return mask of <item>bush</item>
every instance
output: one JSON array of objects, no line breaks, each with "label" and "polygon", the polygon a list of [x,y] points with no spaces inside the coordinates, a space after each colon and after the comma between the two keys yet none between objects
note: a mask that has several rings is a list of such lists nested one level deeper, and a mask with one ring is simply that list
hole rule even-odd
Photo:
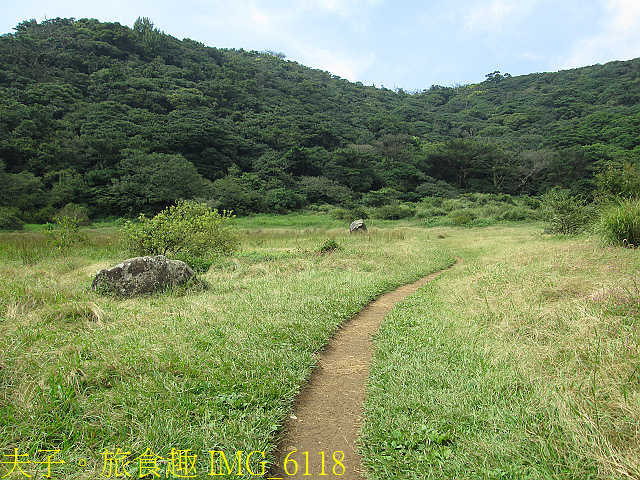
[{"label": "bush", "polygon": [[340,220],[348,220],[352,218],[351,212],[349,210],[342,208],[334,208],[331,212],[330,214],[333,219]]},{"label": "bush", "polygon": [[438,179],[438,181],[431,177],[427,177],[427,181],[417,186],[416,193],[423,198],[436,197],[453,198],[459,195],[459,190],[446,182]]},{"label": "bush", "polygon": [[465,225],[469,223],[474,220],[474,216],[470,212],[466,210],[457,210],[450,212],[447,216],[453,224],[458,226]]},{"label": "bush", "polygon": [[279,189],[270,190],[266,193],[264,201],[269,212],[281,214],[289,213],[290,211],[300,209],[306,202],[306,197],[286,188],[277,188]]},{"label": "bush", "polygon": [[57,218],[66,218],[64,217],[75,219],[77,222],[78,226],[87,226],[92,225],[88,215],[86,208],[80,205],[70,203],[58,211],[56,215]]},{"label": "bush", "polygon": [[200,271],[209,266],[216,256],[232,253],[239,246],[239,238],[232,226],[225,224],[233,217],[230,212],[225,211],[221,214],[203,204],[181,201],[169,207],[150,219],[141,214],[137,223],[129,222],[121,229],[121,243],[132,255],[164,255],[174,259],[187,259],[201,259],[192,264]]},{"label": "bush", "polygon": [[398,201],[402,195],[402,193],[394,189],[390,188],[383,188],[376,191],[370,191],[362,195],[362,200],[365,205],[373,207],[382,207],[380,206],[391,204]]},{"label": "bush", "polygon": [[509,221],[521,221],[528,220],[536,218],[536,213],[532,210],[523,206],[517,206],[513,207],[507,207],[503,209],[499,215],[501,219]]},{"label": "bush", "polygon": [[341,248],[339,244],[334,240],[333,239],[329,239],[320,247],[319,252],[321,254],[327,254],[332,252]]},{"label": "bush", "polygon": [[400,220],[398,219],[413,217],[416,211],[415,207],[409,205],[403,204],[396,204],[394,205],[385,205],[378,209],[375,216],[378,218],[386,220]]},{"label": "bush", "polygon": [[174,255],[172,259],[182,261],[192,268],[195,273],[202,274],[206,273],[215,262],[217,257],[216,255],[198,256],[184,252],[179,253]]},{"label": "bush", "polygon": [[23,223],[19,217],[19,210],[16,208],[0,207],[0,230],[18,230],[23,228]]},{"label": "bush", "polygon": [[524,206],[532,209],[536,209],[540,208],[541,204],[540,199],[536,197],[526,196],[522,196],[521,199]]},{"label": "bush", "polygon": [[57,212],[56,208],[51,205],[47,205],[31,213],[23,213],[23,217],[25,222],[29,223],[46,224],[52,221],[53,217],[57,216]]},{"label": "bush", "polygon": [[447,211],[441,208],[437,207],[430,207],[426,208],[422,208],[418,209],[416,213],[416,217],[420,218],[424,218],[439,217],[447,215]]},{"label": "bush", "polygon": [[640,247],[640,199],[626,199],[605,209],[601,216],[598,227],[598,231],[606,244],[619,245],[627,247]]},{"label": "bush", "polygon": [[71,249],[78,246],[87,244],[89,240],[87,235],[80,231],[78,219],[66,216],[52,218],[55,224],[48,224],[45,232],[47,236],[47,241],[57,249],[65,256],[69,255]]},{"label": "bush", "polygon": [[597,196],[604,198],[618,197],[631,198],[640,198],[640,167],[634,164],[625,163],[621,165],[610,165],[604,170],[596,175]]},{"label": "bush", "polygon": [[595,212],[593,207],[587,204],[585,199],[580,195],[571,196],[568,190],[564,190],[556,187],[542,196],[542,208],[544,220],[550,223],[552,233],[565,234],[575,234],[583,232],[588,227],[591,222]]},{"label": "bush", "polygon": [[330,212],[331,217],[337,220],[347,220],[351,222],[356,219],[365,219],[369,217],[367,213],[363,208],[355,207],[350,209],[340,208],[335,208]]}]

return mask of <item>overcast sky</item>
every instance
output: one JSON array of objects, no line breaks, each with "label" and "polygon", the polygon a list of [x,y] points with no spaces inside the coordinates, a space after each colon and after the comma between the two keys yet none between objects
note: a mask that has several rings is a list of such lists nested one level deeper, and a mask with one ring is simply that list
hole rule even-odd
[{"label": "overcast sky", "polygon": [[0,33],[8,33],[23,20],[63,17],[90,18],[132,26],[137,17],[149,17],[158,29],[180,39],[187,37],[213,47],[283,52],[288,59],[310,67],[328,71],[340,77],[370,85],[419,90],[435,85],[449,86],[482,82],[488,72],[498,71],[515,75],[558,70],[640,57],[640,0],[266,0],[0,0]]}]

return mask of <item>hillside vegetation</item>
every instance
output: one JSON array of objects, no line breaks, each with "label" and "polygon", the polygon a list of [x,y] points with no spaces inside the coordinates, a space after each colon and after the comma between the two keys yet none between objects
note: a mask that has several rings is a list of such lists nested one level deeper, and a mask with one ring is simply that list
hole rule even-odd
[{"label": "hillside vegetation", "polygon": [[284,53],[218,49],[190,39],[180,40],[158,30],[148,18],[139,18],[132,27],[90,19],[56,19],[38,23],[34,20],[19,23],[14,32],[0,38],[0,210],[24,222],[47,222],[64,205],[81,205],[91,218],[157,212],[180,199],[196,198],[238,214],[293,211],[313,205],[329,204],[348,208],[417,201],[425,197],[452,197],[468,192],[539,196],[555,186],[591,196],[594,171],[612,162],[637,163],[640,152],[640,58],[554,73],[537,73],[518,77],[492,72],[482,84],[431,87],[415,92],[365,86],[285,59]]}]

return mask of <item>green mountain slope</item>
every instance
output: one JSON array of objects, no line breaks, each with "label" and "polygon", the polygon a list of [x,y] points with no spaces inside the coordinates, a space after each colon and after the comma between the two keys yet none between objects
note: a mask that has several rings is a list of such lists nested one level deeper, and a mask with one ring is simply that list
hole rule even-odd
[{"label": "green mountain slope", "polygon": [[85,205],[93,216],[116,215],[158,211],[178,198],[200,198],[238,213],[295,210],[311,203],[350,205],[376,197],[367,193],[382,190],[401,200],[415,201],[426,195],[474,191],[517,194],[540,194],[556,184],[589,194],[594,170],[610,161],[638,161],[640,140],[640,59],[559,72],[513,77],[494,72],[481,84],[450,87],[433,86],[420,92],[393,91],[352,83],[323,71],[310,69],[273,52],[215,49],[189,39],[179,40],[156,29],[148,19],[141,18],[131,27],[89,19],[59,19],[22,22],[14,33],[0,36],[0,207],[17,208],[25,220],[46,220],[55,210],[69,203]]}]

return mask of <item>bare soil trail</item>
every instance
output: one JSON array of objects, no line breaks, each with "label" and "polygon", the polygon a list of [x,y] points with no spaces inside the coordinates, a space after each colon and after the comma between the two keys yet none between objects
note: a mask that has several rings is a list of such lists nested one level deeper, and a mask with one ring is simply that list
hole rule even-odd
[{"label": "bare soil trail", "polygon": [[444,269],[383,295],[366,306],[360,313],[343,324],[319,355],[318,363],[307,385],[301,390],[293,410],[282,431],[275,463],[266,479],[286,479],[339,478],[343,480],[365,479],[357,444],[357,435],[360,427],[365,397],[365,383],[369,374],[369,366],[373,351],[373,336],[386,316],[396,303],[404,299],[448,269]]}]

